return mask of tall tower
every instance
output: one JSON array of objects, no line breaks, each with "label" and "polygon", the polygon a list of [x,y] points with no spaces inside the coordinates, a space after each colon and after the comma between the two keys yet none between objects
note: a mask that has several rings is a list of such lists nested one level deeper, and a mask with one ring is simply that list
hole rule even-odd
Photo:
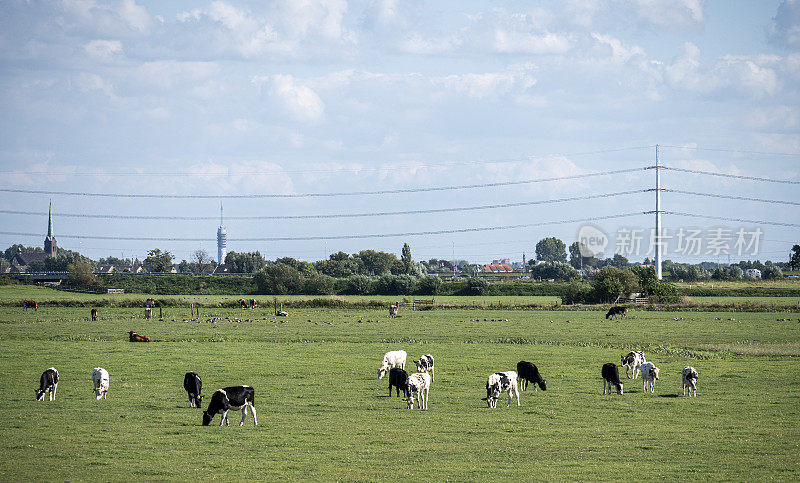
[{"label": "tall tower", "polygon": [[47,235],[44,241],[44,250],[47,255],[51,257],[56,257],[57,253],[57,242],[54,233],[52,217],[52,202],[50,202],[50,206],[48,216],[48,230]]},{"label": "tall tower", "polygon": [[227,244],[227,232],[223,224],[222,213],[223,213],[222,202],[220,205],[220,225],[217,231],[218,258],[218,263],[220,264],[224,263],[227,252],[226,248]]}]

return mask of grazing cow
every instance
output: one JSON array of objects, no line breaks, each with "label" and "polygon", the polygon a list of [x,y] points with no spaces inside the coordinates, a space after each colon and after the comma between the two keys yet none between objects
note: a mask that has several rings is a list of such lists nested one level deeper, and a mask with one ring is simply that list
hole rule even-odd
[{"label": "grazing cow", "polygon": [[129,341],[132,342],[151,342],[151,339],[147,336],[139,335],[132,331],[129,331]]},{"label": "grazing cow", "polygon": [[148,298],[147,300],[146,298],[146,303],[145,307],[148,308],[153,308],[155,305],[155,300],[152,298]]},{"label": "grazing cow", "polygon": [[517,365],[517,371],[523,391],[526,390],[529,382],[534,382],[534,389],[537,390],[537,386],[543,390],[546,390],[546,381],[541,376],[535,364],[521,360]]},{"label": "grazing cow", "polygon": [[435,380],[434,369],[434,357],[430,354],[425,355],[421,356],[419,360],[414,361],[417,367],[417,372],[430,372],[432,380]]},{"label": "grazing cow", "polygon": [[408,395],[406,399],[408,409],[413,409],[414,401],[416,397],[420,409],[426,410],[428,407],[428,398],[431,379],[429,374],[425,373],[413,373],[409,378],[408,385],[406,391]]},{"label": "grazing cow", "polygon": [[257,307],[257,303],[256,299],[249,299],[249,306],[251,309],[255,309]]},{"label": "grazing cow", "polygon": [[405,368],[407,354],[404,350],[388,351],[384,356],[382,362],[378,371],[379,379],[383,378],[391,368],[396,367]]},{"label": "grazing cow", "polygon": [[244,308],[242,309],[248,308],[248,302],[244,299],[239,299],[240,308]]},{"label": "grazing cow", "polygon": [[91,319],[92,321],[96,321],[98,317],[98,311],[96,308],[92,308],[90,312]]},{"label": "grazing cow", "polygon": [[108,372],[104,369],[100,367],[95,367],[92,372],[93,388],[97,400],[102,398],[107,399],[107,393],[109,386],[109,376]]},{"label": "grazing cow", "polygon": [[519,392],[517,382],[518,377],[516,371],[506,371],[492,374],[487,380],[486,386],[487,396],[485,399],[490,408],[496,408],[497,402],[501,393],[508,392],[508,400],[507,407],[509,407],[512,400],[512,393],[516,395],[517,405],[520,406],[519,397]]},{"label": "grazing cow", "polygon": [[696,388],[698,377],[698,372],[694,367],[690,366],[686,366],[682,371],[683,394],[686,395],[687,387],[689,390],[689,397],[696,396]]},{"label": "grazing cow", "polygon": [[655,366],[652,362],[647,362],[641,365],[641,372],[643,383],[643,390],[645,393],[648,392],[648,386],[650,393],[654,393],[654,389],[655,381],[659,379],[659,373],[660,369]]},{"label": "grazing cow", "polygon": [[145,319],[149,319],[148,320],[152,318],[152,308],[148,307],[143,310],[145,310],[144,315]]},{"label": "grazing cow", "polygon": [[25,300],[23,303],[25,311],[29,308],[33,308],[36,312],[38,309],[38,305],[36,301],[34,300]]},{"label": "grazing cow", "polygon": [[626,316],[627,307],[616,306],[610,308],[605,317],[607,319],[611,318],[612,321],[618,316],[623,318],[627,317]]},{"label": "grazing cow", "polygon": [[45,393],[49,393],[49,400],[51,401],[55,400],[58,382],[59,382],[59,373],[53,366],[44,371],[40,378],[40,388],[35,391],[36,401],[43,401]]},{"label": "grazing cow", "polygon": [[256,411],[254,405],[254,389],[247,385],[227,387],[216,391],[213,394],[207,410],[203,414],[203,426],[209,425],[213,418],[218,413],[222,415],[220,426],[224,424],[229,425],[227,414],[230,409],[237,410],[241,409],[242,413],[242,419],[239,426],[243,426],[248,406],[252,411],[254,424],[257,425]]},{"label": "grazing cow", "polygon": [[621,356],[621,364],[626,368],[626,377],[633,379],[637,378],[641,367],[646,361],[644,353],[641,351],[630,351],[628,354]]},{"label": "grazing cow", "polygon": [[399,391],[402,389],[406,398],[409,397],[408,391],[409,375],[405,370],[398,367],[394,367],[390,369],[388,377],[389,381],[389,397],[391,396],[391,392],[393,385],[396,389],[396,396],[399,397]]},{"label": "grazing cow", "polygon": [[389,306],[389,314],[390,318],[395,318],[397,317],[398,309],[398,305],[396,304]]},{"label": "grazing cow", "polygon": [[602,366],[601,374],[604,381],[604,387],[603,394],[611,394],[611,386],[616,386],[618,394],[623,395],[623,385],[619,378],[618,366],[613,363],[607,363]]},{"label": "grazing cow", "polygon": [[187,392],[188,398],[190,403],[190,407],[196,407],[200,408],[203,396],[201,395],[202,381],[199,375],[194,372],[186,372],[184,380],[184,387]]}]

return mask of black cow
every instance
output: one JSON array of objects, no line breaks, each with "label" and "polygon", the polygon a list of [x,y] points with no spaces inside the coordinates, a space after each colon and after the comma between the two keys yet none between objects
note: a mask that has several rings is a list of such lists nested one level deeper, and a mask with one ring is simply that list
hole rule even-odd
[{"label": "black cow", "polygon": [[626,307],[617,306],[615,307],[611,307],[607,313],[605,317],[607,319],[611,318],[613,320],[618,316],[625,318],[627,309]]},{"label": "black cow", "polygon": [[220,426],[224,424],[229,425],[227,414],[230,409],[237,410],[241,409],[242,413],[242,419],[239,426],[244,425],[244,420],[249,406],[252,411],[254,424],[257,425],[256,411],[254,405],[254,388],[244,385],[242,386],[232,386],[217,390],[213,394],[207,410],[203,414],[203,426],[209,425],[214,416],[218,413],[222,415]]},{"label": "black cow", "polygon": [[36,312],[38,309],[38,305],[36,301],[34,300],[25,300],[23,303],[24,309],[26,310],[29,308],[33,308]]},{"label": "black cow", "polygon": [[98,311],[96,308],[92,308],[90,312],[91,319],[92,321],[96,321],[98,317]]},{"label": "black cow", "polygon": [[201,395],[202,381],[199,375],[194,372],[186,372],[184,380],[184,387],[187,392],[188,397],[191,407],[196,407],[200,408],[203,396]]},{"label": "black cow", "polygon": [[399,392],[402,388],[404,392],[405,398],[408,399],[408,387],[409,377],[406,371],[398,367],[394,367],[390,369],[388,376],[389,382],[389,398],[391,395],[391,390],[393,386],[396,388],[396,397],[399,397]]},{"label": "black cow", "polygon": [[604,390],[603,394],[611,394],[611,386],[616,386],[618,394],[623,395],[623,384],[620,380],[618,366],[613,363],[607,363],[602,366],[601,374],[604,381]]},{"label": "black cow", "polygon": [[537,388],[537,384],[543,391],[546,390],[546,381],[541,376],[535,364],[521,360],[517,365],[517,372],[521,382],[520,386],[523,391],[526,390],[529,382],[533,382],[535,391]]},{"label": "black cow", "polygon": [[49,400],[51,401],[55,400],[58,382],[59,380],[59,373],[53,366],[44,371],[40,378],[40,388],[35,391],[36,401],[43,401],[45,393],[49,393]]}]

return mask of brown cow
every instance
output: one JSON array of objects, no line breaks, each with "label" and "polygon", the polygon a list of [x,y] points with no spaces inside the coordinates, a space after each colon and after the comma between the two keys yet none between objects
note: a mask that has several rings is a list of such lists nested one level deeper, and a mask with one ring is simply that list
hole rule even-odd
[{"label": "brown cow", "polygon": [[240,308],[248,308],[248,302],[244,299],[239,299]]},{"label": "brown cow", "polygon": [[249,303],[251,309],[255,309],[257,305],[257,301],[255,299],[251,299],[250,298]]},{"label": "brown cow", "polygon": [[396,305],[390,305],[389,310],[389,315],[392,319],[393,318],[397,317],[398,309],[398,304],[394,304]]},{"label": "brown cow", "polygon": [[24,303],[24,309],[33,308],[36,312],[38,309],[38,305],[36,301],[34,300],[25,300]]},{"label": "brown cow", "polygon": [[150,307],[146,308],[145,309],[145,319],[151,319],[152,317],[152,308],[148,308]]},{"label": "brown cow", "polygon": [[132,342],[151,342],[151,340],[149,337],[137,334],[133,331],[129,331],[129,341]]},{"label": "brown cow", "polygon": [[96,308],[92,308],[90,312],[91,318],[92,321],[96,321],[98,317],[98,311]]}]

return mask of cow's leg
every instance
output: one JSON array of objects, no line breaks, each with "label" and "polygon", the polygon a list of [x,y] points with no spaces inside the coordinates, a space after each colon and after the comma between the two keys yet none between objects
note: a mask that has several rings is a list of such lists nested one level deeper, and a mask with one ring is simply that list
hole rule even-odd
[{"label": "cow's leg", "polygon": [[52,396],[52,400],[54,400],[56,399],[56,395],[58,383],[55,383],[53,387]]},{"label": "cow's leg", "polygon": [[516,396],[517,401],[517,405],[520,406],[519,393],[519,391],[517,387],[513,387],[513,390]]},{"label": "cow's leg", "polygon": [[247,414],[247,406],[245,403],[245,405],[242,409],[242,418],[239,426],[243,426],[245,418]]},{"label": "cow's leg", "polygon": [[227,416],[228,410],[223,410],[220,425],[221,427],[224,423],[228,423],[229,426],[229,424],[227,420]]},{"label": "cow's leg", "polygon": [[250,407],[251,408],[254,421],[254,425],[258,426],[257,425],[257,419],[256,412],[255,408],[253,404],[251,404]]}]

